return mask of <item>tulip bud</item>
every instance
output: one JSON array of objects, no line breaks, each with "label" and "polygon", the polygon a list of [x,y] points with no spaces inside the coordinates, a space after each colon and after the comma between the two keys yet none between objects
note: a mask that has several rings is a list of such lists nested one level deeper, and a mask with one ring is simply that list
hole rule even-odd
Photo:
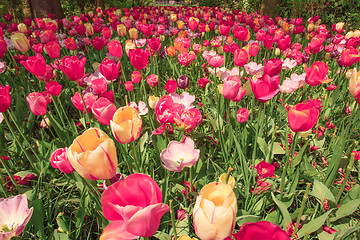
[{"label": "tulip bud", "polygon": [[14,33],[11,37],[11,39],[14,45],[15,49],[20,51],[23,52],[27,52],[30,48],[30,44],[29,40],[23,33],[17,32],[18,33]]},{"label": "tulip bud", "polygon": [[181,75],[177,80],[177,84],[180,89],[184,89],[188,88],[189,84],[189,78],[185,75]]},{"label": "tulip bud", "polygon": [[138,139],[141,133],[142,125],[142,120],[140,116],[138,114],[136,109],[128,106],[124,107],[122,107],[117,110],[114,115],[113,118],[110,122],[111,129],[114,136],[119,143],[123,144],[128,143],[137,139]]},{"label": "tulip bud", "polygon": [[157,97],[153,96],[149,96],[148,100],[148,104],[150,108],[154,109],[156,102],[160,99]]}]

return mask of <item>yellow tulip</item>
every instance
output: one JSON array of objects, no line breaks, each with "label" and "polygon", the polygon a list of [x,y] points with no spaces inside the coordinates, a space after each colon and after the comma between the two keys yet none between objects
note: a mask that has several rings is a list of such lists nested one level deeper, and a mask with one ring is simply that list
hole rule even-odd
[{"label": "yellow tulip", "polygon": [[26,33],[27,31],[27,27],[24,23],[20,23],[19,25],[18,23],[18,30],[23,33]]},{"label": "yellow tulip", "polygon": [[140,136],[142,127],[142,120],[139,115],[136,109],[127,105],[126,107],[122,107],[117,110],[114,115],[112,120],[110,120],[110,124],[113,135],[119,143],[123,144],[131,142],[136,140]]},{"label": "yellow tulip", "polygon": [[85,179],[90,179],[94,180],[101,179],[109,179],[113,177],[116,173],[117,165],[118,163],[115,145],[114,141],[104,132],[102,130],[95,128],[90,128],[84,132],[74,140],[68,151],[68,159],[73,167],[77,172],[80,175]]},{"label": "yellow tulip", "polygon": [[23,33],[17,32],[11,36],[11,39],[14,45],[15,49],[20,51],[23,52],[27,52],[30,48],[30,43],[28,39]]},{"label": "yellow tulip", "polygon": [[132,40],[133,38],[133,40],[138,38],[138,33],[137,29],[133,28],[129,29],[129,35]]},{"label": "yellow tulip", "polygon": [[348,88],[350,93],[354,96],[356,100],[360,101],[360,72],[357,72],[356,68],[355,67],[351,75],[349,82],[349,86]]},{"label": "yellow tulip", "polygon": [[117,33],[120,34],[118,35],[122,37],[126,35],[126,28],[124,24],[120,24],[118,25],[117,26]]},{"label": "yellow tulip", "polygon": [[94,30],[92,25],[90,24],[92,23],[85,23],[84,25],[86,28],[86,33],[85,31],[86,36],[90,36],[94,35]]},{"label": "yellow tulip", "polygon": [[235,194],[229,184],[214,182],[213,183],[207,184],[200,192],[196,200],[193,213],[193,219],[195,232],[200,239],[205,240],[221,240],[231,235],[235,226],[237,207],[237,202]]}]

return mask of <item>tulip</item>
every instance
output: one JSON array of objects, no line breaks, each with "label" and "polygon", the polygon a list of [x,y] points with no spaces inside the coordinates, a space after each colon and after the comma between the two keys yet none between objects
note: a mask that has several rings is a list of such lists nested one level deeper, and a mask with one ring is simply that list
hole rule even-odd
[{"label": "tulip", "polygon": [[208,64],[212,67],[217,68],[221,67],[224,62],[225,58],[224,56],[218,55],[214,55],[216,56],[212,56],[208,58]]},{"label": "tulip", "polygon": [[32,56],[28,57],[26,61],[20,61],[21,64],[31,73],[37,76],[41,76],[45,75],[46,71],[46,64],[45,60],[41,54],[36,54],[35,58],[34,56]]},{"label": "tulip", "polygon": [[232,30],[232,31],[234,35],[234,37],[238,39],[240,41],[248,41],[250,38],[250,31],[245,27],[237,27]]},{"label": "tulip", "polygon": [[60,148],[53,152],[53,153],[51,157],[51,165],[53,168],[57,168],[60,171],[66,174],[69,174],[75,171],[71,164],[70,163],[67,156],[67,148]]},{"label": "tulip", "polygon": [[215,240],[221,240],[231,235],[235,226],[237,207],[237,202],[235,194],[229,184],[213,182],[204,186],[197,197],[193,212],[193,220],[195,232],[200,239]]},{"label": "tulip", "polygon": [[152,75],[147,76],[146,81],[151,87],[156,87],[158,83],[159,79],[160,78],[156,75],[154,74],[150,74]]},{"label": "tulip", "polygon": [[254,57],[258,54],[260,47],[258,43],[256,42],[254,42],[250,44],[249,51],[249,55],[253,57]]},{"label": "tulip", "polygon": [[61,93],[62,87],[63,86],[58,83],[59,82],[53,81],[51,81],[46,83],[46,88],[45,86],[46,91],[50,93],[53,96],[57,96]]},{"label": "tulip", "polygon": [[90,128],[84,132],[74,140],[72,144],[68,150],[68,158],[71,164],[78,174],[85,179],[97,180],[100,179],[110,179],[116,174],[116,170],[118,162],[116,152],[115,143],[106,133],[99,129],[95,128]]},{"label": "tulip", "polygon": [[141,79],[141,73],[137,71],[133,71],[133,73],[131,75],[131,81],[135,84],[136,84],[140,83]]},{"label": "tulip", "polygon": [[50,58],[54,58],[55,59],[60,57],[60,45],[54,41],[50,41],[52,42],[49,42],[45,45],[45,49]]},{"label": "tulip", "polygon": [[159,37],[155,38],[147,39],[148,47],[149,45],[150,49],[156,52],[158,52],[160,50],[161,46],[160,38]]},{"label": "tulip", "polygon": [[360,72],[358,73],[356,69],[357,68],[355,68],[352,73],[349,82],[349,91],[355,98],[357,100],[360,102]]},{"label": "tulip", "polygon": [[99,240],[122,239],[135,239],[140,237],[150,237],[155,234],[159,226],[162,215],[170,210],[167,204],[162,203],[162,194],[160,189],[156,182],[147,175],[137,173],[129,176],[124,180],[118,181],[107,188],[102,194],[101,199],[102,210],[106,219],[112,221],[104,230]]},{"label": "tulip", "polygon": [[261,178],[273,177],[274,175],[275,168],[274,165],[271,164],[264,161],[262,161],[258,163],[255,168],[257,171],[257,172]]},{"label": "tulip", "polygon": [[249,116],[250,112],[248,109],[244,108],[239,108],[239,109],[236,116],[237,120],[239,123],[243,123],[247,121]]},{"label": "tulip", "polygon": [[96,37],[98,36],[94,37],[92,41],[91,42],[91,43],[95,50],[99,50],[98,51],[102,50],[105,44],[105,40],[106,41],[104,38],[100,37]]},{"label": "tulip", "polygon": [[141,69],[145,68],[148,62],[149,55],[149,51],[139,48],[137,49],[130,49],[129,52],[129,56],[131,64],[138,70],[143,70]]},{"label": "tulip", "polygon": [[199,78],[197,82],[198,84],[202,89],[204,92],[205,90],[205,88],[208,83],[212,83],[211,82],[208,78],[202,77],[200,80]]},{"label": "tulip", "polygon": [[241,86],[241,82],[240,78],[236,75],[237,76],[231,76],[227,77],[224,81],[224,84],[222,92],[223,96],[227,99],[231,99],[232,101],[236,101],[236,102],[240,101],[243,97],[245,93],[245,91]]},{"label": "tulip", "polygon": [[353,47],[349,47],[349,48],[344,49],[341,55],[340,60],[340,65],[342,66],[349,67],[356,63],[360,61],[360,55],[359,50]]},{"label": "tulip", "polygon": [[238,233],[237,233],[233,235],[235,239],[236,240],[290,240],[290,238],[284,230],[283,230],[277,225],[273,223],[265,221],[259,221],[261,222],[252,223],[248,222],[242,225]]},{"label": "tulip", "polygon": [[10,240],[12,237],[20,235],[24,230],[31,217],[33,212],[33,208],[28,209],[28,202],[25,194],[21,194],[23,195],[18,195],[13,197],[5,198],[7,199],[1,198],[0,201],[0,217],[1,215],[0,222],[0,239],[5,240]]},{"label": "tulip", "polygon": [[126,35],[126,28],[124,24],[121,24],[117,25],[117,31],[120,37],[122,37]]},{"label": "tulip", "polygon": [[47,101],[43,94],[38,92],[31,92],[26,98],[27,102],[29,103],[30,109],[33,114],[38,116],[41,115],[45,115],[47,111]]},{"label": "tulip", "polygon": [[[183,52],[178,55],[178,60],[180,64],[186,67],[187,66],[194,60],[196,56],[194,52],[186,53],[188,52]],[[215,61],[213,62],[220,63],[221,63],[221,59],[219,61]],[[223,57],[222,55],[221,57]]]},{"label": "tulip", "polygon": [[122,46],[118,41],[114,40],[113,40],[107,44],[108,49],[111,55],[115,57],[121,58],[122,56],[123,51],[122,50]]},{"label": "tulip", "polygon": [[292,131],[297,132],[305,132],[309,130],[314,127],[318,119],[320,111],[321,105],[320,107],[321,101],[319,100],[310,100],[305,103],[301,103],[297,104],[288,111],[288,119],[289,125]]},{"label": "tulip", "polygon": [[107,82],[105,78],[97,78],[99,79],[95,79],[91,81],[91,85],[92,89],[96,92],[94,93],[101,94],[107,91]]},{"label": "tulip", "polygon": [[84,95],[83,96],[83,101],[84,99],[86,109],[85,111],[84,104],[79,93],[80,92],[76,92],[72,98],[71,96],[71,100],[73,104],[78,110],[84,112],[82,113],[86,113],[86,110],[89,111],[97,99],[97,96],[89,92],[88,92]]},{"label": "tulip", "polygon": [[110,121],[113,117],[113,116],[116,111],[117,110],[115,105],[107,99],[102,97],[100,97],[92,106],[91,108],[92,112],[95,117],[101,124],[106,125],[110,125]]},{"label": "tulip", "polygon": [[73,37],[65,39],[65,42],[66,48],[73,51],[77,49],[77,45]]},{"label": "tulip", "polygon": [[23,52],[27,52],[30,48],[30,42],[28,38],[22,33],[18,32],[17,32],[11,35],[11,41],[13,42],[15,49],[20,51]]},{"label": "tulip", "polygon": [[85,57],[81,58],[81,60],[78,59],[77,56],[66,56],[61,60],[61,64],[59,66],[62,71],[66,74],[71,81],[76,81],[81,80],[84,76],[84,74],[86,59]]},{"label": "tulip", "polygon": [[177,80],[177,86],[181,89],[185,89],[189,87],[189,78],[185,75],[181,75]]},{"label": "tulip", "polygon": [[193,130],[197,125],[201,123],[202,119],[202,117],[201,113],[198,109],[194,108],[191,108],[182,112],[181,113],[181,109],[177,109],[174,111],[178,111],[174,114],[173,118],[178,128],[183,131],[189,132]]},{"label": "tulip", "polygon": [[105,27],[103,28],[102,28],[101,32],[102,36],[106,39],[110,39],[111,37],[112,32],[111,29],[110,29],[106,27]]},{"label": "tulip", "polygon": [[135,28],[131,28],[130,30],[129,28],[129,35],[132,40],[133,38],[133,40],[138,38],[138,32]]},{"label": "tulip", "polygon": [[166,85],[164,87],[169,94],[174,93],[176,91],[177,87],[177,83],[173,78],[169,78],[171,79],[168,79]]},{"label": "tulip", "polygon": [[194,142],[191,138],[184,135],[184,138],[182,142],[172,141],[168,144],[167,148],[162,151],[160,157],[163,163],[164,168],[170,171],[177,172],[182,171],[184,167],[190,168],[198,161],[199,157],[200,150],[194,148]]},{"label": "tulip", "polygon": [[99,70],[102,75],[108,80],[111,81],[116,80],[119,74],[120,64],[121,64],[120,61],[117,63],[115,63],[115,61],[107,59],[109,58],[104,58],[102,62],[99,66]]},{"label": "tulip", "polygon": [[281,60],[277,58],[272,58],[268,60],[265,59],[264,68],[264,74],[266,74],[270,76],[270,77],[281,74],[280,73],[282,68],[282,64],[283,64]]},{"label": "tulip", "polygon": [[113,116],[113,120],[110,120],[110,124],[113,135],[119,143],[123,144],[128,143],[132,141],[135,141],[140,136],[142,127],[142,120],[135,109],[131,107],[127,106],[126,107],[122,107],[117,110]]},{"label": "tulip", "polygon": [[306,76],[305,81],[311,86],[315,86],[319,85],[323,83],[327,83],[331,81],[331,79],[328,79],[327,75],[328,71],[328,67],[325,63],[317,61],[315,62],[314,62],[310,69],[305,64],[304,67],[306,74]]},{"label": "tulip", "polygon": [[2,113],[6,111],[10,106],[11,102],[10,91],[10,87],[11,86],[7,85],[5,87],[0,84],[0,113]]},{"label": "tulip", "polygon": [[263,76],[256,78],[254,79],[256,80],[250,79],[251,88],[257,100],[263,103],[268,101],[279,93],[279,89],[280,77],[277,75],[271,77],[265,73]]},{"label": "tulip", "polygon": [[248,55],[247,51],[243,49],[236,49],[234,53],[234,63],[236,66],[243,67],[248,61],[249,56]]},{"label": "tulip", "polygon": [[0,58],[1,60],[4,56],[4,55],[7,51],[7,45],[5,41],[1,36],[0,39]]}]

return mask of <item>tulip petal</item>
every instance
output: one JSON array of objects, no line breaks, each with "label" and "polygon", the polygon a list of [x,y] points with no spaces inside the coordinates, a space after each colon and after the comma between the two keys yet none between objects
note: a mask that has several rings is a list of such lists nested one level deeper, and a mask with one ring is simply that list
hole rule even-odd
[{"label": "tulip petal", "polygon": [[103,232],[100,237],[100,240],[122,240],[135,239],[139,237],[131,233],[126,230],[126,225],[124,221],[118,220],[120,221],[115,221],[110,223],[103,231]]},{"label": "tulip petal", "polygon": [[127,222],[126,227],[129,232],[143,237],[150,237],[155,234],[160,223],[161,218],[165,212],[169,212],[170,208],[167,204],[162,203],[158,203],[158,204],[151,205],[141,210],[134,214],[132,218]]}]

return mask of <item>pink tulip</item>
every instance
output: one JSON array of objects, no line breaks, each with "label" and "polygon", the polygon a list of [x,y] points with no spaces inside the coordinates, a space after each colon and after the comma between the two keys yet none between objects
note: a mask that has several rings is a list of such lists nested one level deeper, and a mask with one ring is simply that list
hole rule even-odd
[{"label": "pink tulip", "polygon": [[0,199],[0,226],[2,227],[2,231],[0,231],[0,239],[6,240],[10,239],[14,236],[20,235],[24,230],[26,225],[31,217],[33,212],[33,208],[28,209],[28,202],[25,194],[21,194],[23,195],[19,195],[5,199],[3,198]]},{"label": "pink tulip", "polygon": [[163,163],[164,168],[170,171],[177,172],[182,171],[184,167],[191,167],[198,161],[199,157],[200,150],[194,148],[194,141],[189,137],[184,136],[183,142],[172,141],[168,144],[167,148],[161,152],[160,157]]},{"label": "pink tulip", "polygon": [[33,114],[38,116],[41,115],[45,115],[47,111],[47,101],[43,94],[38,92],[32,92],[26,97],[28,104],[29,102],[30,109]]},{"label": "pink tulip", "polygon": [[226,78],[224,82],[223,93],[224,98],[229,99],[235,102],[237,102],[241,100],[244,96],[246,92],[246,90],[241,87],[241,81],[239,77],[237,76],[230,76]]},{"label": "pink tulip", "polygon": [[50,93],[53,96],[57,96],[61,93],[62,87],[63,86],[59,84],[59,83],[55,81],[51,81],[46,83],[46,88],[45,86],[46,91]]},{"label": "pink tulip", "polygon": [[99,94],[103,93],[107,91],[107,80],[106,82],[105,78],[97,78],[99,79],[95,79],[91,81],[91,86],[97,94]]},{"label": "pink tulip", "polygon": [[104,125],[110,125],[110,121],[112,118],[117,109],[115,105],[107,99],[105,98],[100,98],[92,105],[91,109],[93,114],[100,123]]},{"label": "pink tulip", "polygon": [[163,214],[170,210],[169,205],[162,203],[162,193],[158,185],[153,179],[146,175],[137,173],[129,176],[124,180],[118,181],[107,188],[103,193],[101,198],[102,210],[105,218],[112,222],[105,228],[100,238],[102,240],[115,239],[113,238],[124,239],[134,239],[140,237],[150,237],[155,234],[160,223],[161,218]]},{"label": "pink tulip", "polygon": [[248,109],[244,108],[239,108],[238,112],[237,113],[237,117],[236,115],[237,120],[239,123],[243,123],[247,121],[249,116],[250,112]]},{"label": "pink tulip", "polygon": [[120,60],[117,64],[115,61],[105,58],[99,66],[99,70],[102,75],[108,80],[116,80],[119,74],[120,62]]},{"label": "pink tulip", "polygon": [[69,174],[75,171],[68,159],[67,156],[67,148],[60,148],[56,150],[55,150],[51,157],[51,166],[54,168],[56,168],[60,171],[66,174]]},{"label": "pink tulip", "polygon": [[46,71],[46,64],[45,60],[41,54],[36,54],[36,56],[31,56],[25,61],[20,61],[21,64],[31,73],[37,76],[41,76],[45,75]]},{"label": "pink tulip", "polygon": [[221,67],[224,62],[225,59],[224,56],[216,55],[211,57],[208,60],[208,64],[212,67],[218,68]]},{"label": "pink tulip", "polygon": [[[72,98],[71,96],[71,100],[74,106],[79,110],[85,113],[86,112],[80,95],[77,91]],[[85,104],[87,110],[89,111],[97,99],[97,96],[91,93],[86,93],[83,97]]]},{"label": "pink tulip", "polygon": [[265,221],[259,221],[261,222],[251,223],[249,222],[242,225],[238,233],[232,235],[237,240],[290,240],[290,237],[286,234],[287,233],[283,230],[277,225],[273,223]]},{"label": "pink tulip", "polygon": [[277,75],[270,77],[269,75],[265,74],[264,75],[254,80],[250,79],[250,83],[252,88],[252,90],[257,100],[264,103],[268,101],[279,93],[279,87],[280,77]]}]

